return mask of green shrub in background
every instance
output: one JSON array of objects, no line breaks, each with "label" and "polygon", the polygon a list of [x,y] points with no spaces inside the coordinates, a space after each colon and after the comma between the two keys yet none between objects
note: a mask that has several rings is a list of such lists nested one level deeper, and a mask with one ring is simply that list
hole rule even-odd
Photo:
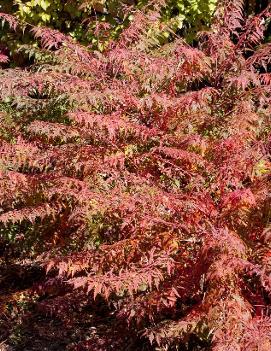
[{"label": "green shrub in background", "polygon": [[181,30],[186,37],[188,41],[192,40],[197,32],[202,29],[209,25],[216,7],[217,0],[172,0],[167,2],[168,4],[165,10],[162,14],[162,17],[165,22],[169,22],[171,25],[173,30]]},{"label": "green shrub in background", "polygon": [[[131,6],[131,12],[136,9],[145,7],[147,5],[151,5],[149,0],[141,0],[137,1],[131,0],[92,0],[87,1],[79,0],[14,0],[13,7],[10,3],[10,1],[4,0],[2,6],[6,12],[15,13],[22,21],[37,25],[43,25],[50,26],[63,32],[68,33],[76,39],[86,44],[92,44],[99,49],[103,49],[105,43],[111,38],[117,36],[129,21],[129,16],[124,16],[122,9],[123,5]],[[189,40],[193,39],[195,32],[209,24],[216,5],[217,0],[167,0],[165,6],[161,12],[161,21],[166,23],[174,31],[180,30]],[[94,34],[97,24],[103,22],[111,24],[110,30],[104,33],[102,40]],[[165,32],[164,37],[169,35]]]},{"label": "green shrub in background", "polygon": [[[110,39],[115,39],[123,29],[128,24],[134,10],[154,6],[159,1],[141,0],[13,0],[0,0],[0,11],[15,14],[20,20],[34,25],[49,26],[68,34],[85,45],[92,45],[93,49],[103,50]],[[161,22],[165,24],[168,30],[163,26],[162,30],[158,25],[154,28],[150,28],[150,36],[155,36],[160,44],[165,43],[171,37],[170,32],[174,32],[183,35],[190,43],[195,37],[195,35],[199,30],[206,29],[209,25],[216,7],[217,0],[165,0],[165,5],[160,12],[161,18]],[[12,52],[16,52],[19,46],[23,43],[28,43],[32,40],[27,36],[22,39],[18,37],[6,38],[3,29],[0,35],[0,41],[9,42],[9,46]],[[248,14],[260,12],[269,0],[246,0],[244,8]],[[128,14],[124,15],[123,6],[130,6]],[[97,35],[97,27],[99,27],[99,35]],[[100,24],[106,24],[105,29]]]}]

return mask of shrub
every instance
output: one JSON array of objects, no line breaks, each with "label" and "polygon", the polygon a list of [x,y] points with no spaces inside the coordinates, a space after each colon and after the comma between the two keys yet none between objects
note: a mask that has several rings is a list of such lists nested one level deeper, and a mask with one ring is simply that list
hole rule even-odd
[{"label": "shrub", "polygon": [[[270,5],[256,16],[244,18],[242,0],[220,1],[211,30],[200,33],[196,48],[179,38],[158,48],[147,29],[154,28],[159,21],[159,8],[143,13],[137,10],[132,21],[116,41],[112,41],[103,53],[91,52],[62,33],[46,28],[34,27],[30,30],[39,43],[46,62],[38,60],[28,69],[2,69],[1,74],[1,230],[3,241],[14,240],[17,260],[30,259],[46,271],[46,277],[32,287],[38,299],[34,312],[60,319],[63,330],[77,332],[68,350],[174,350],[271,350],[270,301],[270,199],[269,195],[270,147],[270,44],[262,44],[271,13]],[[20,26],[12,16],[0,15],[14,29]],[[84,324],[82,332],[78,333],[78,323]],[[2,61],[8,60],[3,52]]]},{"label": "shrub", "polygon": [[[99,49],[103,50],[109,40],[119,35],[132,19],[133,12],[137,9],[143,10],[146,7],[152,7],[155,2],[144,0],[137,1],[131,0],[122,1],[120,0],[104,0],[90,1],[74,0],[70,1],[50,0],[37,0],[33,1],[19,0],[15,0],[13,7],[10,1],[4,1],[4,11],[11,14],[15,13],[20,20],[34,25],[49,26],[53,28],[69,34],[76,39],[86,44],[90,44]],[[191,1],[181,0],[165,1],[160,13],[161,19],[161,23],[166,23],[174,31],[181,30],[191,39],[193,39],[198,29],[205,27],[210,24],[210,20],[215,8],[216,0],[195,0]],[[160,40],[168,40],[170,33],[166,30],[161,36]],[[159,32],[158,26],[155,31]]]}]

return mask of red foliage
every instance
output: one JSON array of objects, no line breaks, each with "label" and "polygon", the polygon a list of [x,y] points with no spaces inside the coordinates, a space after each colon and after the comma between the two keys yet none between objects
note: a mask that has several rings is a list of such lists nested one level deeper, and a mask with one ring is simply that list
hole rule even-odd
[{"label": "red foliage", "polygon": [[[9,97],[12,106],[1,115],[1,140],[0,221],[4,234],[15,224],[17,232],[36,239],[35,250],[49,278],[35,287],[38,294],[54,295],[39,305],[40,311],[61,316],[68,323],[76,323],[68,314],[72,304],[79,310],[77,298],[83,299],[93,315],[92,326],[96,331],[90,338],[76,345],[74,349],[109,350],[112,345],[119,350],[133,349],[154,350],[156,346],[163,350],[210,346],[215,351],[271,349],[270,293],[271,289],[270,233],[269,228],[270,124],[271,80],[268,71],[271,44],[263,44],[266,19],[271,17],[270,6],[253,18],[244,18],[243,1],[221,1],[212,30],[200,34],[197,48],[191,47],[179,39],[151,52],[142,43],[146,28],[156,19],[154,11],[145,16],[139,12],[130,26],[103,54],[89,51],[61,33],[43,28],[31,28],[33,33],[50,59],[48,63],[38,63],[26,70],[2,69],[0,81],[0,96],[5,107]],[[1,14],[14,30],[16,20]],[[106,306],[103,317],[99,320],[100,305]],[[65,99],[71,101],[67,112],[63,106]]]}]

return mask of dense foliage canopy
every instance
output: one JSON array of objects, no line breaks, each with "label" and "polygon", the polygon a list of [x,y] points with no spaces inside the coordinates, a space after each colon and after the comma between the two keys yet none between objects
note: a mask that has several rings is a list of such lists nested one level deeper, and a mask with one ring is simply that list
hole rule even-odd
[{"label": "dense foliage canopy", "polygon": [[[146,29],[149,37],[151,36],[158,46],[170,41],[173,39],[175,34],[178,33],[185,37],[190,42],[195,38],[197,31],[206,28],[210,25],[210,21],[215,9],[216,0],[195,0],[191,1],[183,0],[164,0],[162,6],[158,9],[154,2],[146,0],[134,1],[136,0],[99,0],[95,1],[73,0],[63,1],[39,0],[25,1],[20,0],[8,1],[4,0],[1,2],[2,12],[13,15],[22,23],[26,26],[31,25],[48,26],[53,29],[57,29],[63,33],[68,34],[76,40],[94,50],[102,51],[106,49],[110,41],[118,38],[120,34],[129,24],[133,19],[135,11],[139,10],[145,13],[151,9],[155,9],[159,12],[159,17],[154,26]],[[10,33],[6,26],[2,26],[2,31],[0,31],[0,41],[5,44],[9,52],[10,58],[10,66],[20,66],[27,65],[32,60],[33,52],[38,45],[37,41],[27,31]]]},{"label": "dense foliage canopy", "polygon": [[[29,23],[36,25],[48,25],[63,32],[67,32],[76,39],[97,46],[101,49],[106,45],[108,39],[116,37],[128,24],[132,19],[134,11],[138,9],[142,10],[148,6],[153,7],[152,1],[146,0],[73,0],[66,1],[53,0],[15,0],[14,3],[7,1],[2,2],[6,13],[15,13],[18,18]],[[183,0],[165,0],[162,7],[160,9],[161,23],[166,23],[173,30],[180,30],[184,31],[192,38],[197,30],[209,24],[212,15],[214,11],[217,0],[195,0],[191,1]],[[101,37],[97,36],[97,25],[100,29],[106,23],[106,30]],[[164,31],[161,35],[161,39],[166,39],[169,35],[169,31]],[[159,31],[159,27],[155,30]]]},{"label": "dense foliage canopy", "polygon": [[[134,11],[132,20],[116,40],[110,40],[104,52],[92,51],[59,31],[20,22],[10,14],[1,13],[0,17],[13,32],[23,31],[40,42],[33,54],[33,64],[24,68],[8,68],[8,50],[3,45],[0,58],[3,67],[0,72],[0,224],[4,296],[1,317],[0,336],[16,349],[43,350],[39,342],[54,339],[55,350],[158,350],[269,351],[271,347],[270,295],[271,291],[270,205],[270,115],[271,83],[270,64],[271,45],[265,39],[271,16],[271,5],[265,7],[259,14],[245,18],[243,0],[227,0],[219,2],[211,29],[199,33],[195,45],[191,46],[178,36],[164,45],[159,45],[151,30],[160,25],[162,2],[156,1],[153,6]],[[35,335],[35,341],[29,346],[30,335]]]}]

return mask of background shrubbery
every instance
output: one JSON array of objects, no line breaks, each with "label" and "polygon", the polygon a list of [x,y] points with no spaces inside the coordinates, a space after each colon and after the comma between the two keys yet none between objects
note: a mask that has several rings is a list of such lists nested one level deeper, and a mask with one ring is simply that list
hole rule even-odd
[{"label": "background shrubbery", "polygon": [[[144,12],[149,8],[155,8],[155,1],[141,0],[137,1],[133,0],[97,0],[93,1],[73,0],[68,1],[52,0],[17,0],[13,1],[1,0],[1,8],[3,12],[14,14],[20,21],[34,25],[45,26],[49,26],[69,35],[84,44],[101,51],[107,47],[110,40],[117,38],[123,30],[133,18],[134,11],[140,9]],[[174,37],[175,33],[184,37],[188,42],[192,42],[195,38],[197,31],[206,29],[209,26],[216,6],[217,0],[166,0],[160,11],[160,17],[159,21],[161,25],[154,28],[149,28],[149,35],[154,38],[158,45],[171,41]],[[32,37],[26,34],[23,36],[17,33],[9,34],[4,27],[0,34],[0,41],[7,46],[12,56],[11,64],[16,65],[26,65],[29,59],[29,53],[30,47],[35,48],[37,44]],[[263,9],[269,1],[267,0],[256,1],[250,0],[245,0],[245,9],[248,14],[257,13]]]},{"label": "background shrubbery", "polygon": [[[4,11],[16,15],[19,20],[35,25],[48,26],[59,30],[70,35],[74,38],[87,45],[91,45],[95,48],[102,50],[106,47],[109,40],[117,37],[133,18],[133,12],[138,9],[145,11],[146,6],[153,7],[150,1],[136,1],[130,0],[126,1],[114,0],[86,1],[34,0],[30,1],[22,0],[15,0],[13,6],[10,1],[4,1],[2,7]],[[165,1],[165,5],[160,12],[160,20],[164,25],[164,29],[157,27],[155,31],[160,43],[167,41],[171,35],[172,31],[182,33],[191,41],[194,37],[196,32],[200,29],[206,28],[210,23],[211,18],[215,8],[216,0],[194,0],[192,1],[182,0]],[[12,50],[15,51],[21,44],[21,37],[16,46],[13,39]],[[31,39],[24,36],[23,41],[27,42]]]}]

